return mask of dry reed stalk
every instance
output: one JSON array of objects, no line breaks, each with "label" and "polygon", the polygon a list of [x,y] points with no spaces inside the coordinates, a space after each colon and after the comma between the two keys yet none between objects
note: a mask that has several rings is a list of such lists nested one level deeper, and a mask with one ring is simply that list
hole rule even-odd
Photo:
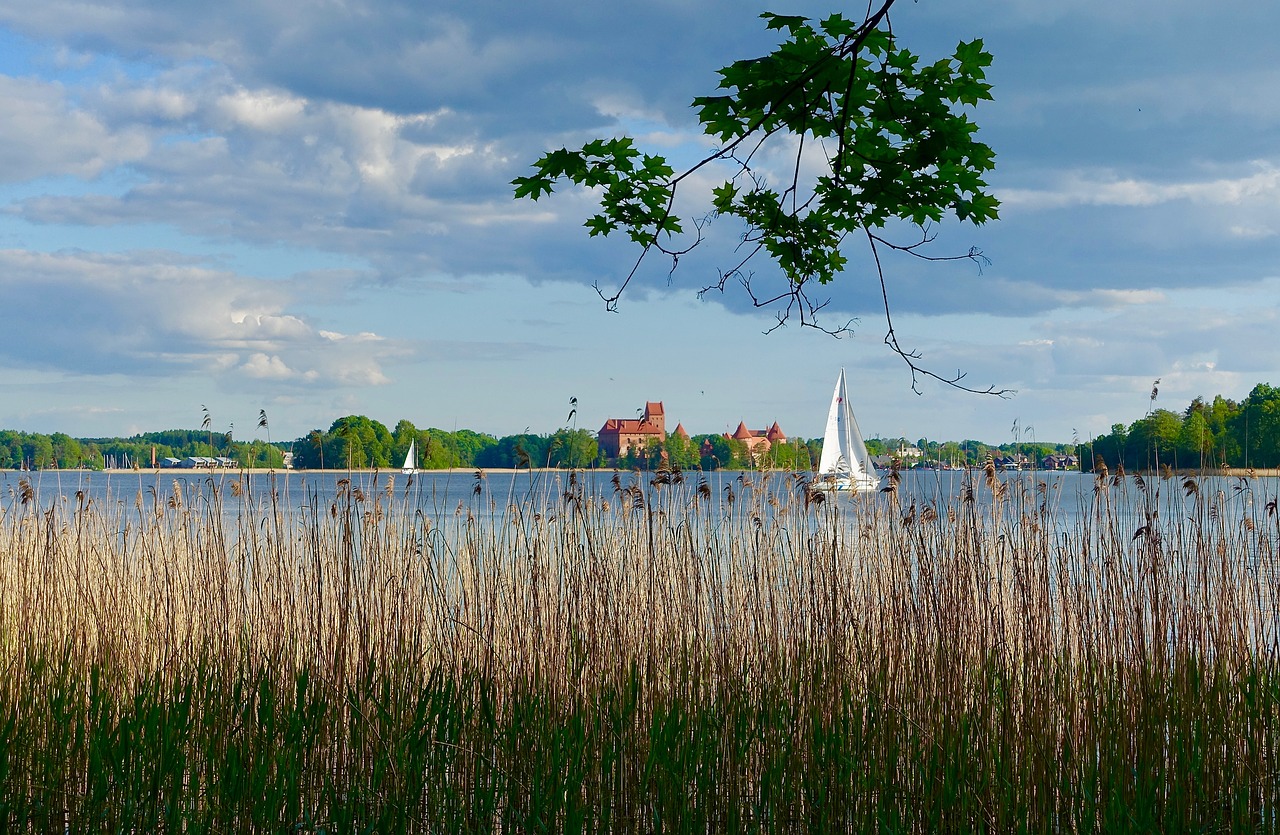
[{"label": "dry reed stalk", "polygon": [[[795,708],[831,718],[840,688],[885,699],[910,739],[946,739],[957,714],[991,717],[976,745],[989,751],[1028,728],[1048,729],[1053,745],[1084,751],[1121,727],[1136,751],[1146,744],[1139,711],[1152,680],[1176,683],[1189,664],[1230,672],[1275,656],[1277,645],[1276,520],[1254,481],[1215,491],[1170,488],[1154,481],[1100,479],[1067,515],[1056,492],[1031,480],[999,482],[988,472],[986,486],[973,478],[951,504],[939,507],[886,495],[816,505],[787,479],[755,476],[732,480],[718,497],[692,481],[626,475],[600,493],[576,479],[517,501],[479,491],[448,512],[425,512],[414,490],[343,482],[335,496],[256,496],[243,486],[226,495],[213,481],[194,492],[138,496],[132,508],[60,503],[43,510],[17,494],[0,508],[0,669],[21,681],[26,650],[39,643],[114,669],[120,694],[149,676],[175,681],[196,657],[269,669],[283,682],[304,668],[337,695],[380,671],[437,671],[491,681],[496,711],[531,681],[565,704],[640,672],[648,711],[684,697],[714,705],[791,681]],[[1052,758],[1022,750],[1028,780],[1051,779]],[[744,768],[764,768],[765,747],[745,754]],[[1252,751],[1247,740],[1231,738],[1237,752]],[[1107,712],[1125,709],[1127,726]]]}]

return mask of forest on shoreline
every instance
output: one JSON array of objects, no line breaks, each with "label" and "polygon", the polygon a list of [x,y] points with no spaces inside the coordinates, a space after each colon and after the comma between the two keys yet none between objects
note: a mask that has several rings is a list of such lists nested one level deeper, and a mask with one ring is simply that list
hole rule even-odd
[{"label": "forest on shoreline", "polygon": [[[391,427],[364,415],[347,415],[291,441],[271,441],[265,419],[257,428],[263,436],[244,441],[211,429],[177,429],[143,433],[126,438],[76,438],[63,433],[42,434],[0,429],[0,469],[67,469],[150,468],[166,458],[223,457],[241,468],[282,468],[288,452],[297,469],[331,469],[400,468],[412,441],[420,469],[480,468],[603,467],[655,469],[663,462],[685,469],[811,469],[820,456],[822,439],[793,438],[753,461],[744,443],[720,434],[698,434],[687,439],[674,435],[615,460],[606,460],[592,431],[566,427],[542,434],[525,432],[501,437],[469,430],[421,429],[404,418]],[[872,456],[888,456],[907,446],[920,449],[919,465],[931,462],[957,466],[980,464],[992,456],[1022,456],[1034,465],[1050,454],[1076,454],[1084,471],[1120,465],[1130,471],[1228,468],[1264,469],[1280,467],[1280,389],[1259,383],[1242,402],[1216,395],[1211,402],[1198,397],[1180,412],[1154,408],[1128,426],[1117,422],[1108,433],[1091,439],[1060,443],[1038,441],[1015,423],[1009,443],[992,444],[975,440],[951,441],[872,438],[867,443]]]},{"label": "forest on shoreline", "polygon": [[[236,440],[227,433],[182,429],[143,433],[127,438],[74,438],[64,433],[42,434],[0,429],[0,469],[146,469],[161,465],[166,458],[206,457],[228,459],[234,468],[284,468],[287,454],[294,469],[399,469],[412,441],[415,445],[418,468],[428,470],[468,468],[497,469],[617,467],[623,469],[655,470],[663,463],[683,469],[811,469],[820,458],[822,439],[794,438],[772,447],[767,455],[752,458],[744,442],[721,434],[697,434],[687,439],[674,435],[613,460],[605,457],[592,431],[563,428],[547,434],[523,433],[499,437],[470,430],[420,429],[403,419],[392,429],[365,415],[350,415],[335,420],[328,430],[317,429],[290,441]],[[973,440],[957,442],[875,438],[866,440],[872,456],[891,456],[899,449],[914,447],[922,452],[916,463],[941,461],[958,466],[980,463],[990,456],[1019,455],[1037,461],[1050,454],[1071,454],[1074,445],[1016,441],[997,446]]]}]

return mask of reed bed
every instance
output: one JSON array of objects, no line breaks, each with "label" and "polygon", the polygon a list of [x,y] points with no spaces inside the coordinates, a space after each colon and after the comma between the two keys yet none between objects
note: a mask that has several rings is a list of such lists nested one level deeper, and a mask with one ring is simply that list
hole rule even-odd
[{"label": "reed bed", "polygon": [[336,495],[254,494],[249,480],[100,506],[80,495],[41,508],[27,485],[0,500],[0,826],[6,831],[340,832],[715,831],[1051,832],[1280,831],[1280,694],[1276,500],[1257,482],[1100,476],[1084,494],[1064,496],[1046,482],[974,471],[951,500],[934,505],[890,491],[850,501],[812,493],[803,477],[745,475],[715,486],[687,473],[621,474],[603,488],[574,473],[511,496],[492,496],[480,472],[471,495],[432,504],[405,478],[340,483]]}]

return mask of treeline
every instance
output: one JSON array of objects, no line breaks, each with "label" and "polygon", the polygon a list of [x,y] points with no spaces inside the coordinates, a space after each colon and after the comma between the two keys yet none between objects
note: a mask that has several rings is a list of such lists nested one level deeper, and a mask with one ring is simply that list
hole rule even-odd
[{"label": "treeline", "polygon": [[[868,451],[875,458],[898,458],[904,448],[913,446],[920,451],[920,458],[900,459],[900,465],[908,468],[917,467],[949,466],[959,468],[970,466],[982,466],[988,458],[1008,458],[1023,459],[1030,465],[1041,466],[1045,458],[1051,455],[1070,455],[1076,453],[1076,445],[1068,443],[1054,443],[1024,439],[1016,432],[1018,437],[1010,442],[994,445],[971,439],[960,441],[932,441],[922,438],[912,443],[902,437],[886,439],[876,438],[866,439]],[[816,446],[819,451],[822,445],[819,441]]]},{"label": "treeline", "polygon": [[423,469],[439,469],[474,466],[477,456],[498,442],[493,436],[466,430],[450,432],[433,428],[419,431],[409,420],[399,420],[393,432],[380,422],[361,415],[351,415],[336,419],[328,430],[315,429],[292,443],[293,466],[300,469],[328,469],[397,468],[401,466],[412,442],[416,442],[417,466]]},{"label": "treeline", "polygon": [[[601,467],[612,465],[589,430],[563,428],[548,434],[523,433],[502,437],[466,430],[418,429],[410,420],[400,420],[392,431],[378,421],[362,415],[348,415],[335,420],[328,429],[316,429],[293,441],[234,440],[231,434],[201,429],[179,429],[144,433],[127,438],[74,438],[60,432],[49,435],[0,430],[0,469],[148,468],[166,458],[221,457],[243,468],[283,467],[285,453],[291,453],[295,469],[401,468],[411,443],[415,443],[417,466],[422,469],[471,468]],[[767,454],[752,457],[744,442],[718,434],[699,434],[686,439],[675,435],[629,451],[615,463],[622,469],[654,470],[665,462],[683,469],[811,469],[821,457],[821,439],[795,439],[771,447]],[[979,464],[989,455],[1018,452],[1038,461],[1051,452],[1072,451],[1070,445],[1020,442],[993,446],[973,440],[940,442],[921,439],[915,442],[927,461],[958,465]],[[904,438],[867,440],[869,450],[874,456],[891,455],[910,444]]]},{"label": "treeline", "polygon": [[168,457],[182,459],[195,456],[229,458],[242,467],[281,467],[288,444],[269,444],[264,440],[236,441],[227,434],[198,430],[172,430],[144,433],[127,438],[74,438],[62,433],[45,434],[0,430],[0,468],[8,469],[145,468]]},{"label": "treeline", "polygon": [[[415,443],[417,464],[420,469],[471,468],[603,467],[610,464],[592,431],[564,428],[549,434],[522,433],[501,438],[468,430],[446,431],[434,428],[421,430],[408,420],[401,420],[393,430],[367,416],[357,415],[337,419],[328,430],[315,429],[292,444],[294,466],[301,469],[396,468],[402,466],[411,443]],[[819,441],[795,441],[775,446],[766,458],[753,462],[743,442],[718,435],[698,435],[688,439],[673,435],[662,442],[654,441],[642,448],[630,450],[615,463],[622,468],[657,469],[664,460],[683,469],[737,469],[758,466],[785,468],[807,468],[817,460],[821,445]]]},{"label": "treeline", "polygon": [[[326,430],[316,429],[291,444],[296,469],[400,468],[412,442],[416,442],[417,466],[422,469],[460,468],[617,467],[624,469],[655,470],[665,463],[684,469],[764,469],[811,470],[821,457],[822,439],[795,439],[772,445],[767,454],[752,456],[745,442],[719,434],[699,434],[686,439],[674,434],[630,450],[615,462],[607,459],[594,434],[588,430],[563,428],[549,434],[521,433],[500,438],[467,430],[418,429],[411,421],[401,420],[393,430],[363,415],[341,417]],[[1073,445],[1018,440],[995,446],[974,440],[941,442],[920,440],[915,443],[927,461],[979,465],[992,455],[1023,455],[1037,463],[1050,454],[1076,451]],[[889,455],[910,444],[900,439],[868,439],[868,449],[874,456]]]},{"label": "treeline", "polygon": [[1280,390],[1266,384],[1258,384],[1243,401],[1237,402],[1217,395],[1211,403],[1197,397],[1181,413],[1158,408],[1129,425],[1115,424],[1110,432],[1082,446],[1082,467],[1099,470],[1102,464],[1113,470],[1121,462],[1127,471],[1158,470],[1166,466],[1177,469],[1224,468],[1280,468]]},{"label": "treeline", "polygon": [[[0,430],[0,468],[15,469],[134,467],[148,468],[165,458],[223,457],[244,468],[283,467],[285,452],[292,452],[295,469],[399,468],[413,442],[419,469],[467,468],[596,467],[609,465],[592,431],[563,428],[549,434],[524,433],[502,437],[466,430],[419,429],[409,420],[400,420],[393,430],[362,414],[336,419],[327,430],[316,429],[293,441],[234,440],[230,433],[181,429],[144,433],[127,438],[74,438],[62,433],[45,434]],[[1109,433],[1079,446],[1045,443],[1017,437],[1010,443],[993,446],[977,441],[915,441],[925,461],[958,466],[977,465],[993,454],[1018,454],[1037,464],[1049,453],[1078,452],[1081,469],[1093,469],[1102,462],[1113,468],[1120,462],[1131,471],[1160,468],[1280,467],[1280,389],[1259,383],[1241,403],[1219,396],[1208,402],[1199,397],[1180,413],[1157,408],[1127,427],[1117,423]],[[811,469],[821,456],[821,439],[793,439],[754,459],[743,442],[717,434],[702,434],[686,439],[675,435],[630,451],[615,463],[622,468],[657,469],[664,461],[684,469],[742,469],[758,467],[801,470]],[[905,439],[867,439],[871,455],[892,455],[907,444]]]},{"label": "treeline", "polygon": [[[468,430],[419,429],[409,420],[400,420],[392,431],[380,422],[361,414],[337,418],[328,429],[316,429],[295,440],[270,443],[264,440],[236,441],[230,434],[201,429],[149,432],[126,438],[73,438],[67,435],[0,431],[0,469],[149,468],[166,458],[221,457],[243,468],[284,467],[284,453],[292,452],[292,465],[299,469],[401,468],[411,443],[415,444],[417,466],[422,469],[471,468],[603,467],[614,463],[607,460],[592,431],[564,428],[549,434],[522,433],[501,438]],[[621,468],[657,469],[664,461],[683,469],[810,468],[820,455],[821,441],[794,440],[784,445],[774,445],[769,454],[753,461],[744,443],[715,433],[685,438],[674,436],[630,451],[615,463]]]}]

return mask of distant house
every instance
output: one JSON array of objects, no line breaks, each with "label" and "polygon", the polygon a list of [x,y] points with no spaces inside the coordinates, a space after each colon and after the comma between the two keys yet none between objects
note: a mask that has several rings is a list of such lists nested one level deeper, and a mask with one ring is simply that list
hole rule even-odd
[{"label": "distant house", "polygon": [[643,449],[651,439],[660,443],[666,439],[664,407],[661,401],[647,402],[639,419],[612,418],[607,420],[598,433],[598,442],[601,449],[607,457],[616,459],[624,456],[633,449]]},{"label": "distant house", "polygon": [[731,435],[726,433],[724,437],[740,441],[746,445],[748,453],[753,461],[767,455],[773,444],[786,443],[787,437],[776,421],[768,429],[754,430],[748,429],[744,422],[740,422],[736,431]]},{"label": "distant house", "polygon": [[1066,454],[1050,454],[1043,459],[1042,464],[1043,468],[1047,470],[1071,470],[1078,469],[1079,463],[1077,456]]},{"label": "distant house", "polygon": [[183,464],[181,460],[173,457],[165,457],[160,460],[159,465],[162,468],[174,468],[179,467]]},{"label": "distant house", "polygon": [[992,456],[992,460],[997,469],[1004,471],[1014,471],[1027,470],[1031,468],[1031,461],[1025,454],[1019,453],[1009,455],[1003,455],[997,454]]},{"label": "distant house", "polygon": [[227,468],[236,467],[237,460],[225,457],[191,456],[173,465],[179,468],[192,469],[204,469]]}]

